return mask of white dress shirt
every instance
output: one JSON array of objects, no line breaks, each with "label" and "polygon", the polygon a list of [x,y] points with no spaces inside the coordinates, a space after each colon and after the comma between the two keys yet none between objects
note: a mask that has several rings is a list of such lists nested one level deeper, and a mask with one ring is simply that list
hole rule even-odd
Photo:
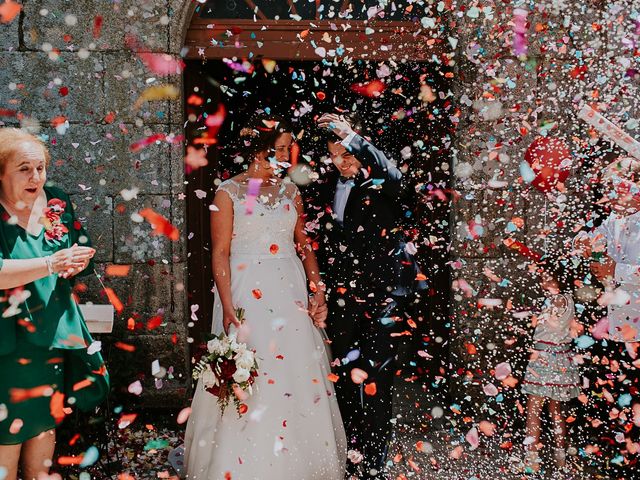
[{"label": "white dress shirt", "polygon": [[608,254],[616,263],[614,279],[623,293],[630,296],[629,302],[625,305],[608,305],[609,330],[610,338],[615,341],[640,341],[640,212],[626,217],[619,217],[615,214],[611,214],[591,235],[601,234],[606,242],[606,249]]},{"label": "white dress shirt", "polygon": [[[356,183],[351,179],[343,183],[338,179],[335,192],[333,206],[333,210],[336,215],[337,220],[342,226],[344,219],[344,212],[348,199],[351,190]],[[356,134],[353,132],[340,142],[344,147],[348,149],[351,142]]]}]

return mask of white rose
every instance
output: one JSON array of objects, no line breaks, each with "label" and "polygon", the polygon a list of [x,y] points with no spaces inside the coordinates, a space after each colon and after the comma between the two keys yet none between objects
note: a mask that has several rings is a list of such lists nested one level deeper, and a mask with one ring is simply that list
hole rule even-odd
[{"label": "white rose", "polygon": [[215,338],[210,340],[207,343],[207,349],[209,353],[216,354],[221,354],[224,352],[223,348],[224,348],[222,343],[219,339]]},{"label": "white rose", "polygon": [[241,383],[245,382],[249,379],[250,375],[250,371],[244,368],[238,368],[234,374],[233,376],[233,380],[237,383]]},{"label": "white rose", "polygon": [[245,350],[240,352],[236,355],[235,360],[237,367],[250,370],[253,367],[255,358],[253,352],[249,350]]},{"label": "white rose", "polygon": [[201,375],[200,378],[203,384],[204,388],[207,388],[218,385],[218,381],[214,373],[208,365]]}]

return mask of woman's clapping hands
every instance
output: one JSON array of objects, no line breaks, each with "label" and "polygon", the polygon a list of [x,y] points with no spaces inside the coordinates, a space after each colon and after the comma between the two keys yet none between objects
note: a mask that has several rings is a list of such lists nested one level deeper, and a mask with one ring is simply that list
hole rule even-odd
[{"label": "woman's clapping hands", "polygon": [[62,278],[68,278],[77,274],[86,269],[89,263],[95,254],[96,250],[90,247],[80,246],[75,244],[71,247],[58,251],[50,256],[52,270]]}]

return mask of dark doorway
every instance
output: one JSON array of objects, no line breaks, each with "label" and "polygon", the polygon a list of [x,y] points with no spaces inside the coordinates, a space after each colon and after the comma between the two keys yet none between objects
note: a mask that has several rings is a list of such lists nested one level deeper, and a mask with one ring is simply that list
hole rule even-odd
[{"label": "dark doorway", "polygon": [[[225,60],[188,61],[185,71],[185,109],[187,116],[186,132],[189,145],[197,144],[206,128],[206,117],[217,113],[223,104],[227,115],[214,143],[208,146],[208,165],[188,174],[188,284],[190,305],[199,305],[191,333],[197,345],[210,327],[213,300],[210,251],[209,208],[216,189],[216,179],[229,177],[241,171],[242,166],[233,163],[238,133],[248,118],[259,108],[270,108],[273,112],[293,120],[296,133],[300,132],[300,162],[305,162],[318,172],[327,145],[318,141],[314,120],[319,114],[334,110],[336,106],[350,109],[354,106],[361,117],[367,122],[375,143],[407,171],[412,195],[405,208],[405,229],[418,246],[418,254],[432,288],[423,295],[414,315],[416,326],[407,337],[405,352],[407,368],[404,378],[414,376],[430,381],[444,372],[448,357],[449,303],[450,281],[448,265],[450,157],[449,146],[451,127],[448,119],[455,107],[451,104],[447,71],[435,63],[406,63],[354,61],[348,65],[325,62],[261,61]],[[381,80],[385,89],[372,87],[368,97],[357,85]],[[308,203],[307,212],[313,214],[313,190],[311,186],[303,191]]]}]

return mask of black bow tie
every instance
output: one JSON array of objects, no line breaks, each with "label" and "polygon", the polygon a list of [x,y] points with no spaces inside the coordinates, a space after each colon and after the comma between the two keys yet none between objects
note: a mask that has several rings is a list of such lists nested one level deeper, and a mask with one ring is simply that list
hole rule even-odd
[{"label": "black bow tie", "polygon": [[349,177],[340,176],[339,178],[339,182],[343,184],[346,183],[352,179]]}]

